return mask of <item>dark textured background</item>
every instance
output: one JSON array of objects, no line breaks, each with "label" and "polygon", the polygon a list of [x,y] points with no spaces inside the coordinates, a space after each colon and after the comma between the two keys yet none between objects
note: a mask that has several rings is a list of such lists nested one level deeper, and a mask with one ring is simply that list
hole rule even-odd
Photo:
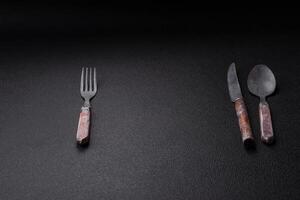
[{"label": "dark textured background", "polygon": [[[300,60],[299,24],[295,10],[288,10],[284,14],[275,9],[249,11],[245,8],[218,11],[214,9],[197,9],[191,5],[184,7],[180,4],[154,4],[148,3],[135,8],[130,5],[122,6],[68,4],[34,5],[17,4],[0,6],[0,96],[0,200],[24,199],[122,199],[171,199],[299,199],[299,160]],[[246,86],[247,75],[253,66],[262,63],[268,65],[274,72],[278,85],[276,94],[269,98],[272,113],[274,129],[277,141],[273,146],[265,146],[259,140],[258,98],[250,95]],[[87,149],[76,148],[75,137],[81,103],[79,91],[81,66],[97,67],[99,82],[99,91],[92,103],[92,114],[91,142]],[[242,145],[235,111],[228,94],[226,78],[227,69],[232,61],[236,62],[241,85],[245,97],[256,142],[256,150],[246,151]]]}]

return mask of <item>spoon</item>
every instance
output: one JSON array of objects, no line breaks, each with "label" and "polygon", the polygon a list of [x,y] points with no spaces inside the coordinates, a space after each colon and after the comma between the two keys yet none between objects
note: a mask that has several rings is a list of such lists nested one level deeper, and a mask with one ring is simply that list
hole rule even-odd
[{"label": "spoon", "polygon": [[259,109],[260,126],[261,132],[261,139],[264,143],[269,144],[273,143],[274,139],[271,116],[269,105],[266,100],[266,97],[270,95],[275,91],[276,85],[276,81],[274,75],[270,69],[265,65],[260,64],[262,65],[256,65],[249,74],[247,83],[249,91],[260,98]]}]

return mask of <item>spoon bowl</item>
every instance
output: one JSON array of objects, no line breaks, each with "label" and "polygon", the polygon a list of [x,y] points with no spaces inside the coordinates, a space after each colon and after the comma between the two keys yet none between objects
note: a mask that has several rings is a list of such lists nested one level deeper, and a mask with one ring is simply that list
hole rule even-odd
[{"label": "spoon bowl", "polygon": [[265,99],[265,97],[271,95],[275,90],[276,86],[276,82],[275,77],[272,71],[265,65],[256,65],[251,71],[249,74],[247,83],[249,91],[253,94],[261,98],[261,99]]}]

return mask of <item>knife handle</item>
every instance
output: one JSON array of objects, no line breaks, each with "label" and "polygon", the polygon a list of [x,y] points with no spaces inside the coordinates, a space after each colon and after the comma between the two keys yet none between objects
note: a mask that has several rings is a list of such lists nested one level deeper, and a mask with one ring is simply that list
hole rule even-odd
[{"label": "knife handle", "polygon": [[88,143],[89,142],[89,138],[90,120],[90,108],[88,107],[83,107],[81,108],[81,112],[80,114],[78,126],[76,138],[78,144],[80,145],[84,145]]},{"label": "knife handle", "polygon": [[274,139],[273,129],[272,125],[271,114],[269,106],[269,105],[266,101],[264,102],[260,102],[259,107],[260,129],[261,127],[261,139],[264,143],[269,144],[273,143]]},{"label": "knife handle", "polygon": [[246,106],[243,99],[242,98],[235,101],[235,108],[239,123],[240,130],[242,138],[242,140],[245,146],[249,146],[253,145],[254,141],[254,140],[251,129],[247,111]]}]

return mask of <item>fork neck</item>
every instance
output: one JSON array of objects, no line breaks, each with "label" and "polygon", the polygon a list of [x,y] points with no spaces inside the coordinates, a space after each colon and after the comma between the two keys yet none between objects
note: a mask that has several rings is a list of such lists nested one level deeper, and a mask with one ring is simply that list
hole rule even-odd
[{"label": "fork neck", "polygon": [[83,106],[84,107],[88,107],[89,109],[90,105],[90,101],[89,100],[85,100]]}]

